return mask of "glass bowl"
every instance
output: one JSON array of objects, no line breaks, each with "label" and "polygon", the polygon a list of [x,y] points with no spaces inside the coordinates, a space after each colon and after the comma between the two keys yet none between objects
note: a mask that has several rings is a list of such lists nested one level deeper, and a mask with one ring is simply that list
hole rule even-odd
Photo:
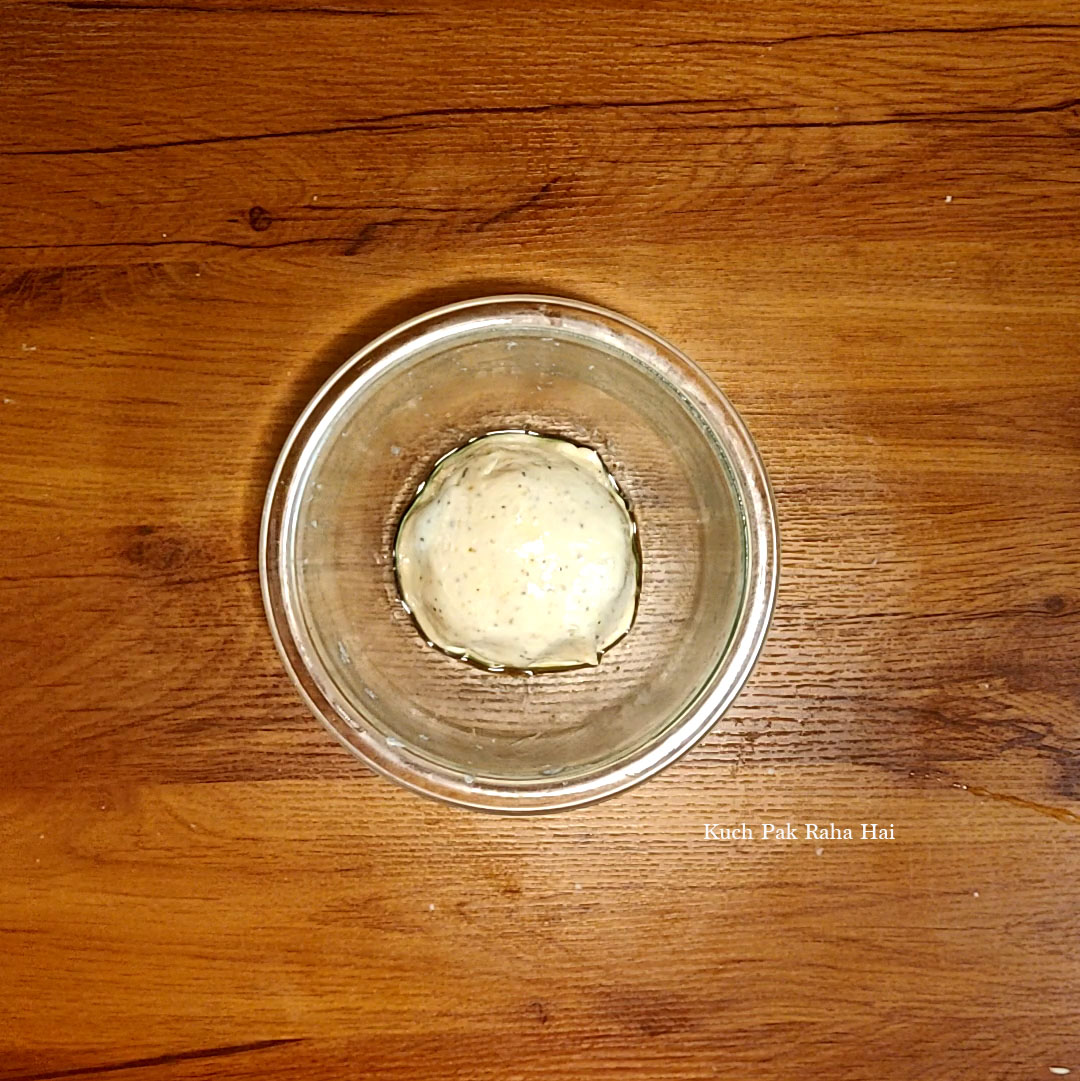
[{"label": "glass bowl", "polygon": [[[385,333],[346,362],[311,400],[285,443],[267,493],[260,538],[260,574],[268,621],[286,668],[311,710],[347,748],[374,769],[420,793],[472,808],[517,814],[577,806],[615,793],[657,772],[700,740],[728,707],[748,677],[763,644],[776,596],[779,546],[775,510],[763,464],[739,415],[712,382],[682,353],[640,324],[599,307],[555,297],[517,295],[480,298],[430,311]],[[490,673],[443,653],[424,641],[398,595],[392,551],[401,516],[439,458],[477,436],[509,428],[562,436],[595,449],[620,486],[636,519],[643,566],[638,608],[632,630],[593,667],[529,674]]]}]

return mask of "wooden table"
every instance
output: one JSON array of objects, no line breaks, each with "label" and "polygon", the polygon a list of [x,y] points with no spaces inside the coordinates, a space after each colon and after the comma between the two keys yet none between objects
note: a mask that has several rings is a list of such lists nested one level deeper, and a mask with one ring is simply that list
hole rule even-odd
[{"label": "wooden table", "polygon": [[[1048,1079],[1080,1070],[1080,352],[1080,25],[1075,5],[1055,2],[759,3],[383,3],[216,0],[9,0],[0,13],[0,703],[0,1081],[78,1077],[442,1081],[645,1079]],[[403,318],[458,297],[517,290],[570,294],[626,311],[680,344],[709,370],[747,418],[775,481],[786,553],[777,616],[763,660],[739,702],[692,755],[636,791],[580,812],[515,821],[445,808],[406,793],[357,765],[307,714],[280,666],[262,617],[255,542],[262,494],[278,449],[307,396],[359,345]],[[755,840],[707,840],[706,825],[750,824]],[[806,822],[855,829],[851,841],[806,839]],[[790,823],[797,840],[761,840],[761,823]],[[893,827],[894,840],[861,841],[861,823]]]}]

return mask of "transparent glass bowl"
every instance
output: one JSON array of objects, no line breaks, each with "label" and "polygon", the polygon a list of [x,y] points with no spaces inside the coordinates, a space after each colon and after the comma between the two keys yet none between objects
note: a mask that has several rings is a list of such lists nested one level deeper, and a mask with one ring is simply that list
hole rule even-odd
[{"label": "transparent glass bowl", "polygon": [[[493,296],[444,307],[406,322],[371,343],[342,366],[313,398],[286,442],[268,489],[260,540],[260,576],[270,627],[287,669],[310,708],[341,742],[372,768],[418,792],[464,806],[511,813],[548,811],[587,803],[629,787],[667,765],[704,736],[742,688],[762,647],[775,600],[778,571],[778,537],[774,506],[763,464],[736,410],[687,357],[647,329],[611,311],[559,297]],[[522,675],[486,672],[438,651],[423,640],[400,600],[394,573],[393,544],[401,516],[437,459],[477,435],[507,428],[565,436],[597,450],[631,504],[639,532],[643,572],[637,616],[629,634],[609,650],[597,667]]]}]

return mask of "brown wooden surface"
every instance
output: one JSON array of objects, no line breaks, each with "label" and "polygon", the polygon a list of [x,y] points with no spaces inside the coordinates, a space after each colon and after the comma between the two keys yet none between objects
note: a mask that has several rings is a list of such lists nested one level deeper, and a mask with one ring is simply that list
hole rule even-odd
[{"label": "brown wooden surface", "polygon": [[[9,3],[0,11],[0,1078],[386,1078],[404,1081],[1051,1078],[1050,1066],[1080,1071],[1080,757],[1080,21],[1075,4],[1050,1],[512,4],[202,0]],[[746,416],[772,473],[781,510],[785,561],[775,628],[750,688],[691,756],[636,791],[586,811],[518,822],[447,809],[405,793],[356,765],[308,716],[279,665],[261,614],[254,545],[263,490],[283,437],[311,391],[363,340],[436,302],[519,288],[583,296],[641,318],[700,359]],[[704,823],[896,823],[893,842],[704,842]]]}]

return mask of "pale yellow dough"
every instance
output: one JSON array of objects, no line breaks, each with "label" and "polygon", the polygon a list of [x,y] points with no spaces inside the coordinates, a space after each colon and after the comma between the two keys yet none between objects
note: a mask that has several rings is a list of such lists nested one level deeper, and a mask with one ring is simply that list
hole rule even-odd
[{"label": "pale yellow dough", "polygon": [[635,614],[638,571],[631,516],[596,452],[565,441],[517,431],[487,435],[452,453],[438,465],[402,521],[395,548],[396,569],[403,597],[424,633],[441,649],[491,667],[530,669],[570,667],[598,663],[600,653],[629,630]]}]

